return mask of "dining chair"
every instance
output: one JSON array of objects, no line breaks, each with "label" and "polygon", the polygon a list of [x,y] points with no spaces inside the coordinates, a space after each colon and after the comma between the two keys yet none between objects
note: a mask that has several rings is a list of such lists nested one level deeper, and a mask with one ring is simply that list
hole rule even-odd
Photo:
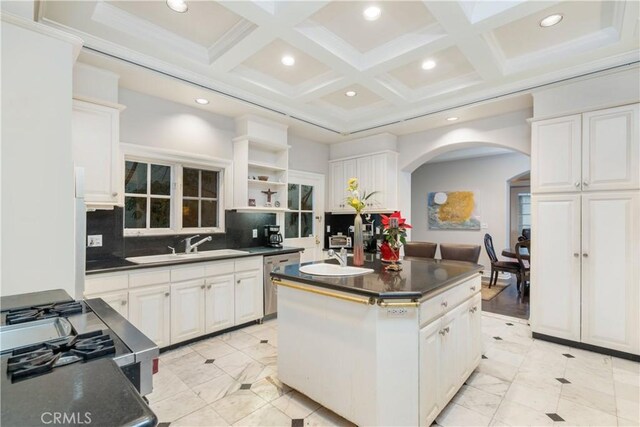
[{"label": "dining chair", "polygon": [[[531,240],[524,240],[518,242],[515,247],[515,252],[518,262],[520,269],[520,279],[522,290],[523,292],[527,285],[530,286],[530,248]],[[523,259],[523,248],[526,248],[526,252],[529,256],[528,260]]]},{"label": "dining chair", "polygon": [[530,240],[531,236],[531,230],[527,228],[523,228],[521,234],[522,235],[518,237],[518,241]]},{"label": "dining chair", "polygon": [[491,262],[491,270],[489,288],[498,282],[497,281],[499,272],[506,272],[516,274],[518,292],[520,288],[521,272],[521,267],[519,262],[505,261],[499,261],[494,248],[491,235],[487,233],[484,237],[484,243],[487,254]]},{"label": "dining chair", "polygon": [[404,251],[405,257],[426,258],[434,259],[437,247],[437,243],[412,241],[408,242],[404,245]]},{"label": "dining chair", "polygon": [[456,244],[440,243],[440,249],[441,259],[446,260],[455,260],[476,263],[478,262],[481,249],[480,245]]}]

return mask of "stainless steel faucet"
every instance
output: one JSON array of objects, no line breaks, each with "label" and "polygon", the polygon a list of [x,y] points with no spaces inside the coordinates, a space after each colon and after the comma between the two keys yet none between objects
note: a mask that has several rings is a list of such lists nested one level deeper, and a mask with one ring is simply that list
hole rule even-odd
[{"label": "stainless steel faucet", "polygon": [[330,249],[327,253],[330,258],[334,258],[338,260],[339,264],[343,267],[347,265],[347,252],[345,248],[343,248],[345,247],[341,248],[339,253],[337,253],[332,249]]},{"label": "stainless steel faucet", "polygon": [[191,240],[195,238],[200,236],[201,235],[197,235],[189,237],[183,239],[185,242],[185,252],[186,254],[193,253],[197,253],[197,248],[202,244],[208,241],[209,241],[213,240],[211,236],[204,238],[197,242],[193,244],[191,244]]}]

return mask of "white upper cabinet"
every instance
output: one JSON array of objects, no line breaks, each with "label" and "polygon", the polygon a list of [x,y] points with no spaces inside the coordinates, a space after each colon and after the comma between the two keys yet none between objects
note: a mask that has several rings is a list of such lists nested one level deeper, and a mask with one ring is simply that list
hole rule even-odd
[{"label": "white upper cabinet", "polygon": [[535,122],[532,126],[532,158],[531,185],[533,193],[549,193],[591,191],[636,189],[640,188],[640,169],[639,108],[638,104],[630,105]]},{"label": "white upper cabinet", "polygon": [[348,180],[355,177],[359,180],[359,191],[368,193],[377,192],[367,200],[367,206],[365,210],[372,211],[392,211],[397,209],[397,153],[391,152],[383,152],[375,154],[330,162],[330,185],[331,193],[329,198],[330,202],[329,210],[333,212],[351,213],[355,211],[346,202],[347,193],[346,189]]},{"label": "white upper cabinet", "polygon": [[640,114],[639,105],[636,104],[587,113],[583,114],[582,188],[586,191],[636,189],[640,188],[640,146],[638,122]]},{"label": "white upper cabinet", "polygon": [[637,191],[615,192],[590,193],[582,195],[582,219],[583,225],[582,248],[582,341],[589,344],[640,355],[640,279],[637,266],[640,256],[640,196]]},{"label": "white upper cabinet", "polygon": [[121,171],[123,160],[119,148],[119,115],[124,106],[118,106],[110,107],[73,99],[72,127],[73,159],[76,166],[84,167],[85,173],[85,203],[91,207],[111,207],[115,205],[121,205],[123,200],[122,189],[122,175]]},{"label": "white upper cabinet", "polygon": [[581,115],[564,117],[536,122],[532,124],[532,154],[531,187],[533,193],[565,192],[580,191],[581,181]]}]

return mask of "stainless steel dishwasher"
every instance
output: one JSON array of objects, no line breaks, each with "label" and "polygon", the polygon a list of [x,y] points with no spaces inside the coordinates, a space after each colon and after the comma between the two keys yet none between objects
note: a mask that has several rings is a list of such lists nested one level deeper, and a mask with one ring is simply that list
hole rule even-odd
[{"label": "stainless steel dishwasher", "polygon": [[270,274],[274,268],[300,263],[300,253],[297,252],[285,254],[269,256],[264,256],[264,318],[267,319],[276,317],[277,311],[277,298],[276,287],[272,285]]}]

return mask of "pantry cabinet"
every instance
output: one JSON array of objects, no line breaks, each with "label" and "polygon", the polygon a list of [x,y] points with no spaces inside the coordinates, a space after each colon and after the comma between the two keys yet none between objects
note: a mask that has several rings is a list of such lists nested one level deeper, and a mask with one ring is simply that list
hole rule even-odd
[{"label": "pantry cabinet", "polygon": [[382,152],[365,156],[330,161],[330,210],[335,213],[352,213],[354,209],[345,202],[348,195],[347,188],[348,180],[353,177],[358,179],[360,192],[372,193],[376,192],[367,202],[366,211],[392,211],[397,209],[397,152]]},{"label": "pantry cabinet", "polygon": [[119,148],[119,114],[125,107],[117,104],[111,106],[101,105],[74,99],[72,117],[72,147],[73,160],[76,166],[84,168],[84,177],[85,203],[91,208],[109,208],[123,203],[122,185],[122,170],[123,158]]},{"label": "pantry cabinet", "polygon": [[199,279],[173,284],[171,286],[171,343],[174,344],[200,336],[205,333],[205,284],[204,279]]},{"label": "pantry cabinet", "polygon": [[170,344],[171,324],[170,325],[171,312],[170,287],[168,283],[167,285],[157,286],[132,290],[129,291],[129,321],[161,348]]},{"label": "pantry cabinet", "polygon": [[638,104],[613,108],[535,122],[532,125],[532,160],[531,183],[533,193],[550,193],[634,189],[640,188],[640,164],[639,131],[638,124],[640,113]]}]

